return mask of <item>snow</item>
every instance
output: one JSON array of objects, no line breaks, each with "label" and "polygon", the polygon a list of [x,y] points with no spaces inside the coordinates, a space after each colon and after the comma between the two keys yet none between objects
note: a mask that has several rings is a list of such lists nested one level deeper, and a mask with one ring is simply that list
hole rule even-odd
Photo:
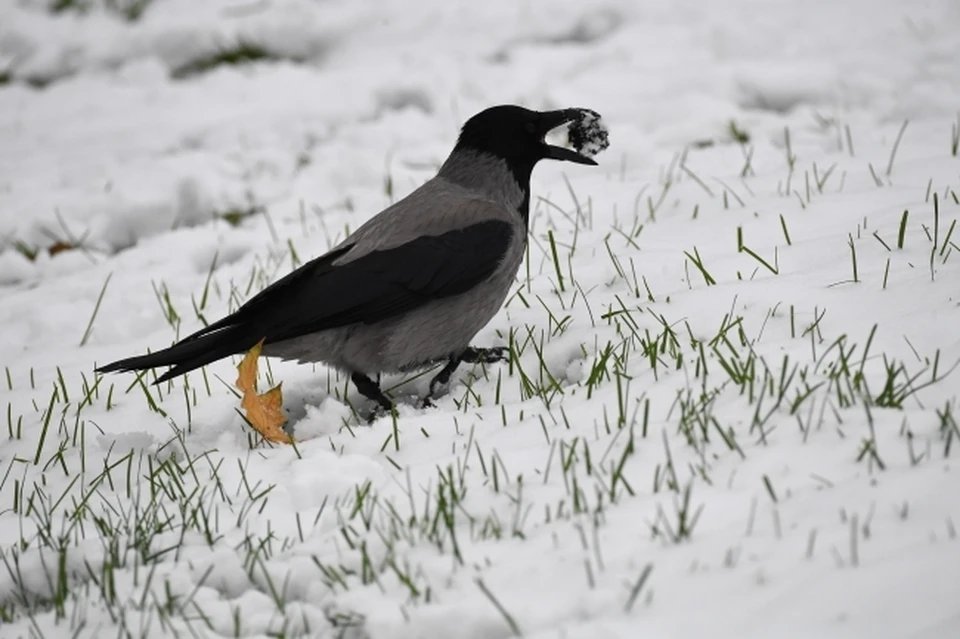
[{"label": "snow", "polygon": [[[584,2],[410,2],[153,0],[133,23],[93,0],[88,11],[52,14],[44,1],[0,5],[0,164],[0,404],[0,636],[153,636],[508,637],[910,637],[960,637],[957,479],[960,237],[960,159],[955,151],[960,105],[960,5],[953,1],[780,0]],[[433,175],[467,116],[495,103],[595,109],[611,133],[597,167],[543,162],[534,173],[530,252],[506,307],[476,339],[478,345],[514,344],[513,363],[463,368],[435,410],[416,408],[429,377],[388,377],[400,416],[365,425],[363,399],[329,369],[271,361],[260,368],[282,386],[297,448],[256,443],[236,411],[234,361],[222,361],[156,389],[128,376],[96,376],[94,365],[164,346],[214,320]],[[190,64],[240,44],[258,45],[272,59],[187,73]]]},{"label": "snow", "polygon": [[609,133],[602,121],[600,115],[590,109],[581,110],[580,117],[570,124],[568,132],[568,141],[575,149],[590,157],[598,154],[609,147]]}]

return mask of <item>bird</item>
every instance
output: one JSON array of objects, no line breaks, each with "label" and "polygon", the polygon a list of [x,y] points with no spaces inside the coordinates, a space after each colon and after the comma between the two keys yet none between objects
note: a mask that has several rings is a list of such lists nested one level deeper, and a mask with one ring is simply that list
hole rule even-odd
[{"label": "bird", "polygon": [[326,253],[306,263],[262,290],[232,313],[161,350],[108,363],[95,369],[99,373],[137,371],[170,366],[154,383],[158,384],[220,359],[245,352],[262,342],[262,355],[307,363],[323,363],[349,375],[358,392],[389,413],[395,406],[379,385],[380,375],[441,366],[421,404],[427,408],[448,386],[451,377],[461,363],[496,363],[509,357],[508,347],[473,347],[473,337],[501,310],[525,254],[529,224],[531,173],[540,160],[548,159],[596,166],[596,160],[576,150],[546,143],[546,134],[593,111],[577,108],[537,111],[514,105],[497,105],[479,112],[463,124],[454,147],[434,177],[366,222]]}]

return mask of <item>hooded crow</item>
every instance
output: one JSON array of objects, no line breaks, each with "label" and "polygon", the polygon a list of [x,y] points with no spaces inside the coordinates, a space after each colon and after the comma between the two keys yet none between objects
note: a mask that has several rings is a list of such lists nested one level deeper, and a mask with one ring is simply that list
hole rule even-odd
[{"label": "hooded crow", "polygon": [[365,223],[337,246],[270,285],[231,314],[163,350],[98,367],[97,372],[132,371],[171,366],[156,382],[162,382],[231,355],[243,353],[262,340],[264,355],[302,362],[321,362],[348,373],[360,393],[389,412],[393,404],[380,388],[379,375],[445,364],[432,381],[423,405],[429,406],[461,362],[494,362],[504,360],[508,349],[471,347],[472,339],[500,309],[514,280],[526,249],[531,171],[542,158],[596,165],[585,153],[545,143],[545,134],[565,124],[579,122],[593,112],[582,108],[540,112],[505,104],[489,108],[470,118],[463,126],[456,145],[434,178]]}]

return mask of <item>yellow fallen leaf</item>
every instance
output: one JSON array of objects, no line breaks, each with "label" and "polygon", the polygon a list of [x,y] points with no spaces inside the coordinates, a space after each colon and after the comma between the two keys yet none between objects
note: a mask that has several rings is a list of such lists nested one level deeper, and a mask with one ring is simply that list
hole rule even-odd
[{"label": "yellow fallen leaf", "polygon": [[291,438],[281,429],[287,419],[282,412],[282,383],[263,394],[257,394],[257,360],[261,352],[263,342],[262,340],[248,351],[238,366],[238,378],[235,386],[243,392],[241,405],[251,426],[260,433],[265,440],[277,443],[292,443]]}]

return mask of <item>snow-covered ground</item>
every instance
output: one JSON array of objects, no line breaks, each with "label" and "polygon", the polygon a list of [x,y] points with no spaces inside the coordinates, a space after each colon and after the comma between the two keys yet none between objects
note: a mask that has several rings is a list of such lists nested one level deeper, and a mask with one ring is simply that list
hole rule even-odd
[{"label": "snow-covered ground", "polygon": [[[386,0],[153,0],[133,22],[117,12],[138,2],[76,1],[91,8],[51,13],[46,0],[9,0],[0,6],[0,464],[0,636],[611,637],[960,637],[960,493],[958,485],[960,356],[960,4],[953,0],[645,0],[641,2]],[[610,128],[612,145],[595,168],[544,162],[535,172],[530,251],[513,296],[476,343],[514,345],[511,364],[465,368],[433,411],[414,407],[428,378],[390,378],[400,415],[367,426],[357,415],[369,406],[331,370],[271,361],[266,376],[282,383],[296,447],[258,444],[237,413],[234,362],[223,361],[157,388],[131,375],[98,377],[94,365],[162,346],[210,322],[434,174],[467,116],[496,103],[596,109]],[[249,65],[216,64],[230,53],[264,57]]]}]

